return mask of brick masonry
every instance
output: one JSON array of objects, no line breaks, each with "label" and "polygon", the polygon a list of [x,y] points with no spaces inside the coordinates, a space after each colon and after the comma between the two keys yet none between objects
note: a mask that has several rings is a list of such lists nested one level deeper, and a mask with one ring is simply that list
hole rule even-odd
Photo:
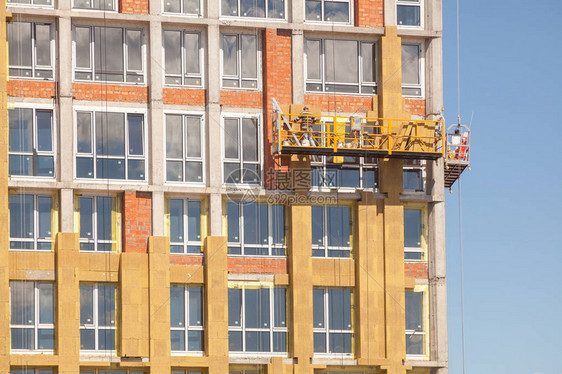
[{"label": "brick masonry", "polygon": [[204,261],[204,257],[202,255],[198,256],[180,255],[171,255],[170,258],[170,264],[183,265],[203,265]]},{"label": "brick masonry", "polygon": [[77,83],[73,83],[72,87],[74,99],[79,100],[105,101],[118,102],[124,102],[147,103],[148,99],[148,88],[145,86],[108,84]]},{"label": "brick masonry", "polygon": [[56,83],[52,81],[26,80],[10,80],[7,84],[7,92],[8,96],[15,97],[23,97],[46,98],[56,98]]},{"label": "brick masonry", "polygon": [[384,0],[355,0],[355,25],[362,27],[384,27]]},{"label": "brick masonry", "polygon": [[409,114],[424,116],[426,115],[426,103],[424,99],[405,99],[405,108],[406,112],[411,113]]},{"label": "brick masonry", "polygon": [[187,105],[191,105],[204,106],[206,103],[205,89],[172,88],[163,88],[163,104]]},{"label": "brick masonry", "polygon": [[239,90],[221,90],[221,97],[220,104],[226,107],[249,108],[262,108],[263,102],[263,91]]},{"label": "brick masonry", "polygon": [[405,277],[409,278],[424,279],[428,279],[428,264],[423,262],[404,262]]},{"label": "brick masonry", "polygon": [[318,108],[323,112],[329,112],[333,113],[338,112],[363,113],[373,110],[373,96],[336,95],[332,94],[305,94],[305,104],[314,107]]},{"label": "brick masonry", "polygon": [[241,257],[228,257],[228,272],[232,274],[260,274],[264,273],[271,274],[288,274],[288,264],[286,259],[278,258],[263,258]]},{"label": "brick masonry", "polygon": [[135,14],[149,14],[149,0],[120,0],[120,13]]},{"label": "brick masonry", "polygon": [[151,193],[145,192],[125,191],[123,198],[123,252],[147,253],[147,248],[148,238],[151,234],[152,230],[151,225],[151,211],[152,207],[151,202]]}]

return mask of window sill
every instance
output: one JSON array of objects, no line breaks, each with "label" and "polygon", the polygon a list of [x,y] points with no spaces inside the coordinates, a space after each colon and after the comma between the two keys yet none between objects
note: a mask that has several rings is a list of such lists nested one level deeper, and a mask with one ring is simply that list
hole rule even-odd
[{"label": "window sill", "polygon": [[353,96],[370,97],[375,96],[378,94],[376,93],[372,94],[364,93],[351,93],[343,92],[323,91],[305,91],[305,94],[329,95],[334,96]]},{"label": "window sill", "polygon": [[166,88],[186,89],[205,89],[204,85],[194,86],[196,85],[179,85],[167,84],[163,83],[163,87]]},{"label": "window sill", "polygon": [[54,355],[54,350],[23,350],[13,349],[10,352],[10,354],[33,355]]},{"label": "window sill", "polygon": [[110,85],[134,86],[143,87],[148,87],[148,84],[143,82],[143,83],[126,82],[118,81],[101,81],[81,80],[73,79],[72,82],[73,84],[78,83],[84,84],[85,83],[89,84]]},{"label": "window sill", "polygon": [[101,9],[83,8],[78,8],[72,7],[71,10],[73,11],[77,11],[82,12],[80,11],[90,12],[94,12],[113,13],[119,13],[118,10],[114,9],[107,9],[105,10]]},{"label": "window sill", "polygon": [[169,12],[162,12],[162,16],[169,16],[173,17],[180,16],[178,17],[197,18],[204,18],[204,15],[200,14],[181,13]]},{"label": "window sill", "polygon": [[220,17],[219,15],[219,20],[230,21],[243,21],[264,22],[286,23],[289,21],[285,18],[283,19],[275,18],[261,18],[255,17],[233,16],[227,16],[221,15]]},{"label": "window sill", "polygon": [[48,82],[55,82],[56,79],[54,78],[44,78],[30,77],[10,76],[8,77],[8,81],[19,80],[33,81]]},{"label": "window sill", "polygon": [[202,357],[204,356],[204,352],[202,351],[171,351],[171,356],[174,357]]},{"label": "window sill", "polygon": [[225,87],[221,86],[221,90],[230,91],[243,91],[256,92],[260,92],[262,91],[262,87],[252,88],[232,87]]},{"label": "window sill", "polygon": [[321,25],[325,25],[330,26],[334,25],[341,26],[345,26],[354,27],[354,24],[351,22],[340,22],[322,21],[304,20],[304,24]]}]

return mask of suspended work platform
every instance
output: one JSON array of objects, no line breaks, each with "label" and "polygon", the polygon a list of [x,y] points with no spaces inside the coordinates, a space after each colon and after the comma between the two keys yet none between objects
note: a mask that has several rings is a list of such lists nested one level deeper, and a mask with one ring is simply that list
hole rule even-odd
[{"label": "suspended work platform", "polygon": [[447,131],[444,177],[445,188],[450,188],[466,168],[470,168],[470,129],[464,125],[459,124],[450,126]]}]

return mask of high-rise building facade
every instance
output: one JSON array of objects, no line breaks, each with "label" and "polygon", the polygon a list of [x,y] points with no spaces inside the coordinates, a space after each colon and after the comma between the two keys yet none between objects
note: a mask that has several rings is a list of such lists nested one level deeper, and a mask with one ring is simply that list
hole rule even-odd
[{"label": "high-rise building facade", "polygon": [[441,0],[10,0],[2,8],[0,61],[8,63],[0,69],[0,150],[2,157],[0,179],[0,373],[67,374],[196,374],[314,374],[447,374],[447,346],[444,207],[442,96],[442,27]]}]

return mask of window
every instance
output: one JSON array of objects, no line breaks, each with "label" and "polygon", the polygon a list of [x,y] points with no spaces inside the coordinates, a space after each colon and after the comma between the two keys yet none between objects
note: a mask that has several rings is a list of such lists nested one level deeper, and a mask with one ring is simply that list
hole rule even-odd
[{"label": "window", "polygon": [[316,156],[316,160],[311,161],[311,182],[312,186],[316,187],[364,189],[377,189],[378,179],[377,159],[364,157],[344,157],[342,163],[334,162],[334,157],[328,156]]},{"label": "window", "polygon": [[266,18],[273,19],[286,19],[285,0],[221,0],[221,16],[230,17]]},{"label": "window", "polygon": [[15,194],[9,196],[10,232],[10,249],[17,250],[52,250],[52,219],[51,215],[52,203],[52,195]]},{"label": "window", "polygon": [[23,368],[14,368],[10,369],[10,374],[53,374],[53,370],[44,368],[38,369],[31,368],[27,367]]},{"label": "window", "polygon": [[115,351],[116,320],[116,287],[108,283],[98,283],[94,284],[80,284],[80,349],[88,351]]},{"label": "window", "polygon": [[344,23],[349,24],[351,17],[351,4],[350,0],[306,0],[305,5],[305,17],[306,21],[328,22],[335,23]]},{"label": "window", "polygon": [[251,369],[233,368],[231,366],[229,369],[229,374],[263,374],[265,369],[259,368],[259,366],[252,366],[250,367],[256,367]]},{"label": "window", "polygon": [[285,256],[284,206],[280,205],[270,205],[254,203],[239,203],[229,202],[227,206],[228,238],[228,255],[235,255],[258,256]]},{"label": "window", "polygon": [[426,325],[424,321],[426,319],[424,307],[425,302],[425,286],[421,286],[405,292],[406,339],[406,355],[422,356],[426,354]]},{"label": "window", "polygon": [[108,112],[78,111],[76,115],[77,128],[76,145],[76,178],[83,178],[131,180],[142,181],[146,180],[145,173],[146,146],[144,118],[143,114]]},{"label": "window", "polygon": [[73,9],[91,9],[96,10],[111,11],[116,10],[116,6],[114,0],[73,0]]},{"label": "window", "polygon": [[202,243],[201,222],[201,202],[197,200],[180,199],[170,198],[169,203],[170,251],[170,253],[174,253],[201,254]]},{"label": "window", "polygon": [[165,30],[163,33],[164,40],[165,78],[165,84],[169,85],[202,86],[201,59],[202,52],[201,43],[201,34],[198,32],[193,32],[174,30]]},{"label": "window", "polygon": [[228,293],[229,335],[229,352],[252,352],[286,354],[287,350],[286,292],[286,288],[259,288],[255,286],[249,285],[229,288]]},{"label": "window", "polygon": [[425,162],[422,160],[405,160],[403,170],[403,190],[406,192],[424,192],[424,170]]},{"label": "window", "polygon": [[326,289],[316,288],[313,291],[313,312],[314,352],[319,353],[330,354],[341,353],[348,354],[352,353],[352,338],[353,334],[352,323],[353,318],[352,309],[352,290],[343,288],[330,288]]},{"label": "window", "polygon": [[166,13],[178,13],[186,15],[198,16],[202,16],[202,8],[200,0],[164,0],[163,11]]},{"label": "window", "polygon": [[418,44],[403,44],[401,49],[402,53],[401,61],[402,65],[402,92],[403,96],[421,97],[423,95],[422,86],[422,67],[421,46]]},{"label": "window", "polygon": [[46,351],[52,353],[54,346],[54,284],[49,282],[14,281],[10,281],[10,292],[11,314],[10,326],[11,330],[11,350],[23,350]]},{"label": "window", "polygon": [[397,8],[397,26],[411,26],[418,27],[422,26],[421,19],[421,0],[396,0]]},{"label": "window", "polygon": [[80,370],[80,374],[146,374],[146,372],[142,370],[128,370],[124,369],[116,370],[102,370],[89,369],[85,370]]},{"label": "window", "polygon": [[9,76],[17,78],[28,78],[53,79],[54,32],[54,28],[51,23],[28,22],[13,22],[8,24],[7,30],[9,54]]},{"label": "window", "polygon": [[375,43],[349,40],[315,39],[305,39],[306,59],[306,92],[328,92],[351,93],[376,94],[376,70]]},{"label": "window", "polygon": [[259,39],[257,34],[221,34],[222,44],[222,84],[223,88],[231,88],[258,89],[259,64],[260,54]]},{"label": "window", "polygon": [[204,183],[203,165],[204,123],[203,116],[197,115],[166,114],[166,180],[169,182],[181,182]]},{"label": "window", "polygon": [[93,26],[74,26],[74,51],[75,69],[74,76],[75,80],[138,83],[144,83],[144,65],[143,61],[144,51],[144,36],[143,30],[139,29]]},{"label": "window", "polygon": [[172,369],[171,372],[171,374],[203,374],[204,372],[200,369]]},{"label": "window", "polygon": [[8,6],[17,5],[21,5],[30,6],[28,5],[47,6],[52,7],[52,0],[8,0],[7,2]]},{"label": "window", "polygon": [[48,110],[25,108],[17,108],[8,110],[9,116],[9,174],[13,176],[21,176],[54,177],[54,149],[53,110]]},{"label": "window", "polygon": [[404,242],[405,260],[423,260],[422,239],[422,230],[423,226],[422,221],[422,209],[404,208]]},{"label": "window", "polygon": [[259,119],[256,117],[224,117],[224,160],[223,167],[225,183],[238,183],[259,184],[261,179],[260,152]]},{"label": "window", "polygon": [[113,232],[113,213],[115,209],[114,205],[117,205],[115,198],[108,196],[80,196],[78,200],[79,204],[80,220],[80,251],[90,251],[107,252],[112,251],[117,240],[116,236]]},{"label": "window", "polygon": [[178,352],[200,352],[204,350],[203,337],[203,291],[202,287],[188,287],[181,285],[171,285],[170,291],[171,351]]},{"label": "window", "polygon": [[351,217],[351,208],[348,206],[312,206],[312,253],[313,257],[350,257],[351,251],[351,228],[352,224]]}]

